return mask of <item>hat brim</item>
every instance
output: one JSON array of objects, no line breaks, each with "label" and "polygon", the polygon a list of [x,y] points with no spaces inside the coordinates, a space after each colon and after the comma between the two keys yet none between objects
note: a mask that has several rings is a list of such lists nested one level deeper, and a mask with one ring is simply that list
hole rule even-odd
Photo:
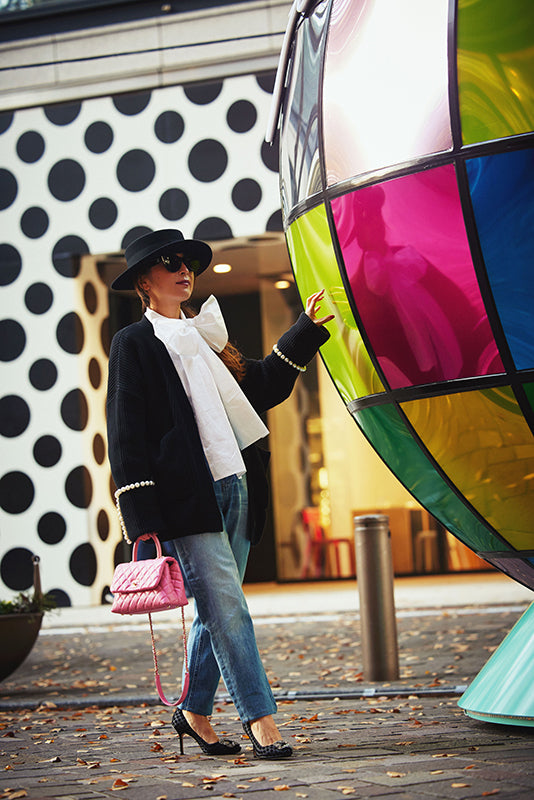
[{"label": "hat brim", "polygon": [[158,257],[176,253],[181,253],[186,256],[197,261],[199,266],[194,271],[196,277],[207,269],[212,259],[212,251],[209,245],[200,240],[192,239],[177,239],[176,241],[155,247],[148,253],[143,254],[143,258],[132,264],[111,283],[111,290],[130,290],[135,288],[135,276]]}]

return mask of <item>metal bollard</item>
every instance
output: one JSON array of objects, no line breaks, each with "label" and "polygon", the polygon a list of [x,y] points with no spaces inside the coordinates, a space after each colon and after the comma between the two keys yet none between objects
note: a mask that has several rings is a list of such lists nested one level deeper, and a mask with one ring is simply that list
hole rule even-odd
[{"label": "metal bollard", "polygon": [[364,678],[371,681],[397,680],[399,675],[397,636],[393,586],[393,574],[389,520],[386,515],[368,515],[354,518],[357,583],[359,592]]}]

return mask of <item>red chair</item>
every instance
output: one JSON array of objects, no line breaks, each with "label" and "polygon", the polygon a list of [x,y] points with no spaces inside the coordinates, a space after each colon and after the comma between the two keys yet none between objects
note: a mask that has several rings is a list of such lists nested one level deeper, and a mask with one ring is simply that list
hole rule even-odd
[{"label": "red chair", "polygon": [[[322,578],[326,577],[337,578],[341,577],[342,571],[341,565],[340,548],[344,546],[348,548],[348,552],[350,567],[350,577],[355,577],[355,562],[354,545],[351,539],[345,538],[328,538],[320,520],[320,512],[318,507],[308,507],[301,510],[299,515],[301,526],[305,535],[303,553],[302,552],[300,578]],[[333,551],[335,569],[332,568],[332,549]]]}]

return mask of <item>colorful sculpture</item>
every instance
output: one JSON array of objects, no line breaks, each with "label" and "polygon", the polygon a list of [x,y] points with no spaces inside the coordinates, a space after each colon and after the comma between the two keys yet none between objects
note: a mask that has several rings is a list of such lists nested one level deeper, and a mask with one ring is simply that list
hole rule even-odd
[{"label": "colorful sculpture", "polygon": [[[534,589],[534,133],[534,6],[530,0],[326,0],[294,2],[274,96],[281,97],[280,166],[282,208],[287,242],[298,288],[303,299],[319,285],[328,288],[324,313],[335,313],[337,325],[321,354],[344,403],[371,444],[411,494],[460,540],[496,568]],[[274,105],[268,138],[272,139],[280,110]],[[534,718],[534,697],[528,713]]]}]

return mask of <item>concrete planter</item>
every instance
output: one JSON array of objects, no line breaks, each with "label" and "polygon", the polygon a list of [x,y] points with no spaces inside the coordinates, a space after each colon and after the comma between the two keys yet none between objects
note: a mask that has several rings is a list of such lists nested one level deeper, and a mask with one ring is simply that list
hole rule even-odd
[{"label": "concrete planter", "polygon": [[0,615],[0,639],[2,646],[0,653],[0,681],[2,681],[18,668],[29,654],[38,636],[43,618],[43,613],[17,613]]}]

